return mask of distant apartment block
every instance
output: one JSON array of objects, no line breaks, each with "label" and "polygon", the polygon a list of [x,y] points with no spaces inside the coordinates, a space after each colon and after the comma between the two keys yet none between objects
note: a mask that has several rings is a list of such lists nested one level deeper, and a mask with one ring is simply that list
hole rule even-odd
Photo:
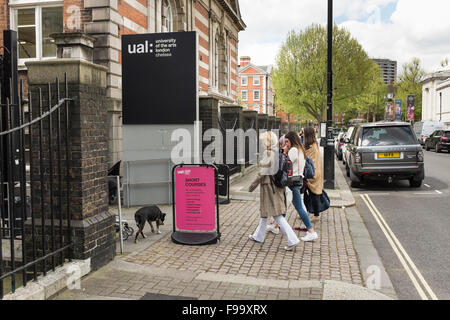
[{"label": "distant apartment block", "polygon": [[372,59],[374,62],[378,64],[382,72],[383,79],[386,84],[390,84],[391,81],[395,83],[397,76],[397,61],[393,61],[388,59]]},{"label": "distant apartment block", "polygon": [[272,81],[272,73],[273,67],[272,65],[264,66],[257,66],[251,63],[251,57],[241,57],[240,60],[238,90],[239,98],[245,109],[258,111],[258,113],[267,114],[270,116],[274,116],[274,93]]}]

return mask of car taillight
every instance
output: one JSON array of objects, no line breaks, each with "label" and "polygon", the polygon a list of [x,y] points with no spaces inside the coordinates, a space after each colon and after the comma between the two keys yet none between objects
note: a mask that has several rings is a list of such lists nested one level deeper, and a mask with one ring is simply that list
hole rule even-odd
[{"label": "car taillight", "polygon": [[344,146],[344,143],[342,142],[339,143],[340,146]]},{"label": "car taillight", "polygon": [[424,155],[423,151],[419,151],[417,154],[417,158],[418,162],[424,162]]},{"label": "car taillight", "polygon": [[442,137],[441,140],[441,142],[448,142],[449,140],[450,139],[446,137]]},{"label": "car taillight", "polygon": [[360,153],[356,153],[355,156],[355,163],[359,163],[357,164],[361,163],[361,155]]}]

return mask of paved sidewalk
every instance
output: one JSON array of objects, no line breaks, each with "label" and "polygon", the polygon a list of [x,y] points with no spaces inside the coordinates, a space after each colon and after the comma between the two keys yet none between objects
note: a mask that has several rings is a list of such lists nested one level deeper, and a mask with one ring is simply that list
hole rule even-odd
[{"label": "paved sidewalk", "polygon": [[[84,278],[81,284],[82,290],[66,290],[54,299],[148,299],[253,300],[284,300],[359,299],[364,300],[397,298],[388,278],[383,280],[383,290],[375,291],[364,287],[369,275],[364,271],[368,265],[374,264],[381,268],[383,277],[387,276],[357,211],[353,208],[354,200],[340,171],[336,173],[338,190],[328,191],[333,207],[321,216],[321,221],[314,225],[320,239],[312,243],[301,243],[294,252],[286,252],[283,248],[287,243],[282,235],[268,234],[264,244],[253,243],[247,236],[255,231],[259,217],[259,192],[249,194],[246,189],[257,171],[253,170],[251,174],[235,179],[231,188],[232,204],[220,206],[220,226],[222,235],[220,244],[196,247],[175,245],[171,240],[172,216],[170,207],[162,207],[169,214],[161,235],[150,234],[148,227],[145,231],[149,237],[135,244],[131,238],[126,242],[124,255],[118,255],[113,262]],[[300,226],[300,221],[294,207],[290,205],[287,218],[291,226]],[[134,226],[133,216],[136,208],[124,209],[125,218]],[[297,232],[300,238],[305,232]]]}]

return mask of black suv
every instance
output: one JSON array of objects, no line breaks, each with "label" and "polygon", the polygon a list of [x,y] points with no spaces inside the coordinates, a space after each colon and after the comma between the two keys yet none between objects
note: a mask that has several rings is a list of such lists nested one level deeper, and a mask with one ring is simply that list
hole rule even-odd
[{"label": "black suv", "polygon": [[390,183],[396,180],[409,180],[411,186],[416,188],[420,187],[425,176],[424,171],[424,154],[415,134],[410,124],[402,122],[379,122],[381,123],[363,124],[357,126],[348,142],[347,150],[348,156],[346,167],[348,175],[352,182],[352,187],[357,187],[359,183],[365,180],[385,180]]},{"label": "black suv", "polygon": [[433,133],[430,137],[426,139],[425,144],[425,148],[427,151],[431,149],[435,149],[433,150],[438,153],[442,151],[440,150],[445,150],[449,151],[450,149],[450,130],[438,130]]}]

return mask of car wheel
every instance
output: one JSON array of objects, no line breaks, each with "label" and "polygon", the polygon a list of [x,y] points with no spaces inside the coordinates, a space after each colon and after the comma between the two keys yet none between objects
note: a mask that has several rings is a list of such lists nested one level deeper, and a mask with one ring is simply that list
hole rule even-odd
[{"label": "car wheel", "polygon": [[436,144],[435,151],[437,153],[441,153],[441,149],[440,149],[438,144]]},{"label": "car wheel", "polygon": [[431,150],[430,149],[426,143],[425,145],[425,150],[427,151]]},{"label": "car wheel", "polygon": [[351,186],[352,188],[356,188],[360,186],[360,180],[353,172],[349,167],[349,173],[351,182]]},{"label": "car wheel", "polygon": [[410,187],[415,188],[420,188],[422,186],[422,182],[424,181],[420,180],[414,180],[413,178],[409,180],[410,186]]}]

